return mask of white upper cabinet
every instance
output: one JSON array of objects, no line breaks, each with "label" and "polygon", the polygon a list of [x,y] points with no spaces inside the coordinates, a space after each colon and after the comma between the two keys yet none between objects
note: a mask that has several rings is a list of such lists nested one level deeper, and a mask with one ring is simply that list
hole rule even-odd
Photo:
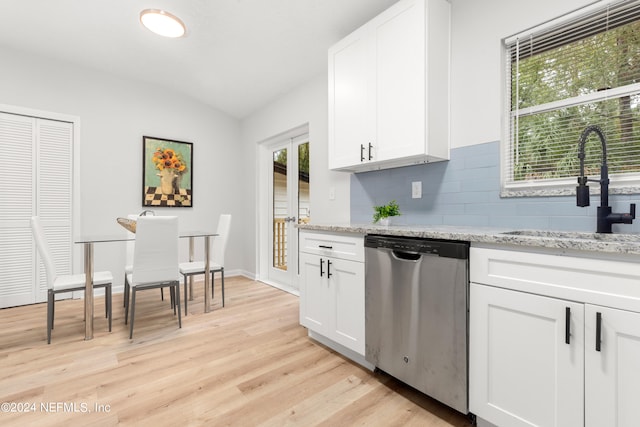
[{"label": "white upper cabinet", "polygon": [[449,22],[450,4],[445,0],[402,0],[333,46],[329,50],[329,165],[331,169],[354,171],[379,169],[432,161],[446,160],[449,156]]}]

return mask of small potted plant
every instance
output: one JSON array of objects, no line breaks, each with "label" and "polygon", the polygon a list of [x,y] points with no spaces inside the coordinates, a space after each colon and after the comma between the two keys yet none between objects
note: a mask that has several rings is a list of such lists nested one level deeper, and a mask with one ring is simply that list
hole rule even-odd
[{"label": "small potted plant", "polygon": [[374,215],[373,217],[374,223],[379,223],[384,226],[390,225],[391,217],[402,215],[399,210],[399,206],[395,200],[393,200],[385,205],[378,206],[374,206]]}]

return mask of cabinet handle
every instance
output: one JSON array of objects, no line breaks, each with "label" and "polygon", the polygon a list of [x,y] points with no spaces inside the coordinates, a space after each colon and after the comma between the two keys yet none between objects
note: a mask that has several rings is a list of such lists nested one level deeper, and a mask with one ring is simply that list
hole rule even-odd
[{"label": "cabinet handle", "polygon": [[320,277],[323,277],[324,272],[323,269],[324,261],[321,257],[320,260]]},{"label": "cabinet handle", "polygon": [[570,307],[566,307],[565,310],[565,342],[566,344],[570,344],[570,324],[571,312]]},{"label": "cabinet handle", "polygon": [[368,160],[372,160],[372,145],[370,142],[368,145]]},{"label": "cabinet handle", "polygon": [[332,275],[331,271],[330,273],[330,268],[331,264],[332,264],[330,260],[327,260],[327,278],[330,278]]},{"label": "cabinet handle", "polygon": [[332,246],[322,245],[318,245],[319,248],[328,249],[333,249],[333,247]]},{"label": "cabinet handle", "polygon": [[363,144],[361,144],[361,161],[362,163],[365,159],[364,156],[364,152],[365,148]]},{"label": "cabinet handle", "polygon": [[601,335],[602,315],[599,311],[596,314],[596,337],[595,350],[599,352],[601,351]]}]

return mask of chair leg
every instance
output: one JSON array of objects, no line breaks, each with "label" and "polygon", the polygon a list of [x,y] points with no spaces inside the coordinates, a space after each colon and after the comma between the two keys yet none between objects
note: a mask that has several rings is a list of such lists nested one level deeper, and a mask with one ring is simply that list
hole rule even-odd
[{"label": "chair leg", "polygon": [[47,312],[47,340],[49,345],[51,342],[51,331],[53,327],[53,312],[54,296],[53,292],[50,288],[48,291]]},{"label": "chair leg", "polygon": [[126,283],[125,284],[125,309],[124,307],[125,315],[125,326],[128,322],[129,307],[130,301],[130,284]]},{"label": "chair leg", "polygon": [[181,328],[181,310],[179,286],[180,282],[176,280],[175,285],[176,303],[178,310],[178,316],[179,328]]},{"label": "chair leg", "polygon": [[187,275],[184,275],[184,298],[185,312],[185,316],[189,315],[188,314],[187,301],[188,300],[187,293],[187,287],[188,289],[187,282]]},{"label": "chair leg", "polygon": [[133,333],[134,322],[135,306],[136,293],[136,289],[134,286],[133,291],[131,297],[130,308],[131,312],[130,331],[130,337],[128,338],[132,339]]},{"label": "chair leg", "polygon": [[106,297],[106,309],[108,318],[109,332],[113,331],[112,330],[112,286],[113,285],[109,284],[106,289],[107,294]]},{"label": "chair leg", "polygon": [[161,300],[164,301],[164,295],[163,288],[160,288],[161,292]]},{"label": "chair leg", "polygon": [[224,267],[222,267],[221,270],[221,284],[222,302],[222,307],[226,306],[225,305],[225,300],[224,281]]},{"label": "chair leg", "polygon": [[123,307],[127,308],[126,307],[127,289],[128,282],[127,279],[127,275],[125,272],[124,285],[123,302]]},{"label": "chair leg", "polygon": [[52,331],[54,329],[55,311],[55,294],[52,290],[51,301],[51,327]]}]

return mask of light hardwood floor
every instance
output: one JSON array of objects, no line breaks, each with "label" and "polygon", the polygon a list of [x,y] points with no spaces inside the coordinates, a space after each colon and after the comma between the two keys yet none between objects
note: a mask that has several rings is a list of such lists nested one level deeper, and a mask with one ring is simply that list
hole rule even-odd
[{"label": "light hardwood floor", "polygon": [[[56,303],[56,316],[51,345],[46,344],[46,303],[0,310],[0,426],[49,425],[107,426],[114,425],[187,426],[315,426],[471,426],[467,418],[384,374],[370,372],[307,337],[307,330],[298,324],[298,298],[264,284],[236,276],[226,280],[226,308],[221,308],[217,288],[212,312],[204,315],[202,283],[195,283],[195,298],[180,330],[167,301],[161,301],[157,289],[138,293],[134,338],[130,340],[123,319],[122,294],[114,295],[113,333],[107,332],[107,322],[101,315],[104,299],[96,298],[95,339],[84,342],[82,300],[67,300]],[[7,409],[24,411],[10,414]]]}]

